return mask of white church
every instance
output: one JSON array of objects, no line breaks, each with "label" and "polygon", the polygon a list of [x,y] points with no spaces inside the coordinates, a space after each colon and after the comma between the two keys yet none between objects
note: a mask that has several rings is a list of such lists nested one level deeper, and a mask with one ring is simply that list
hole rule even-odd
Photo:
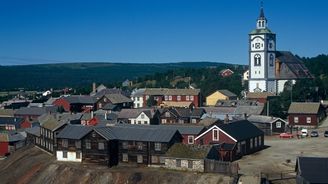
[{"label": "white church", "polygon": [[293,84],[298,79],[314,78],[313,76],[308,70],[300,59],[288,51],[276,51],[276,34],[271,31],[267,26],[267,20],[264,14],[263,6],[261,6],[260,13],[256,23],[256,29],[252,31],[249,35],[249,87],[248,92],[269,92],[274,94],[278,94],[283,91],[285,83],[290,80]]}]

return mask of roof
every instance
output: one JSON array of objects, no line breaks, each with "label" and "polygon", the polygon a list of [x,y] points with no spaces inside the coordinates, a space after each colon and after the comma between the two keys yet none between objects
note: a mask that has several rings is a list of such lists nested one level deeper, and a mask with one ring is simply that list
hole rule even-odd
[{"label": "roof", "polygon": [[101,98],[102,97],[107,94],[123,94],[127,96],[128,94],[124,91],[120,90],[122,89],[116,88],[105,88],[107,89],[102,89],[102,90],[95,93],[94,94],[93,92],[89,94],[97,99]]},{"label": "roof", "polygon": [[204,126],[194,125],[146,125],[148,126],[152,126],[156,128],[156,127],[161,128],[167,129],[178,130],[182,135],[189,134],[197,135],[205,128]]},{"label": "roof", "polygon": [[142,97],[146,89],[144,88],[140,88],[142,89],[136,89],[132,91],[131,96],[132,97]]},{"label": "roof", "polygon": [[237,97],[237,95],[230,91],[226,89],[221,89],[223,90],[219,90],[217,91],[224,95],[228,97]]},{"label": "roof", "polygon": [[219,115],[234,114],[234,113],[236,109],[236,107],[202,107],[206,112],[206,114],[210,116],[210,117],[215,114]]},{"label": "roof", "polygon": [[40,137],[40,127],[38,126],[34,126],[36,127],[33,127],[25,129],[25,132],[36,136],[39,137]]},{"label": "roof", "polygon": [[118,106],[114,104],[110,103],[108,103],[104,106],[103,107],[102,109],[107,110],[115,110]]},{"label": "roof", "polygon": [[164,101],[162,102],[163,106],[168,107],[189,107],[194,103],[192,102],[188,102],[182,101],[178,102],[172,101]]},{"label": "roof", "polygon": [[173,108],[168,110],[172,111],[171,112],[181,117],[192,117],[201,118],[201,117],[205,112],[205,110],[201,108],[190,109],[188,108]]},{"label": "roof", "polygon": [[200,91],[200,89],[177,89],[159,88],[146,88],[144,92],[145,95],[177,95],[199,95]]},{"label": "roof", "polygon": [[101,135],[108,140],[113,139],[123,140],[128,141],[132,140],[136,141],[151,142],[170,142],[174,136],[178,133],[179,134],[180,133],[176,130],[172,129],[156,128],[145,126],[112,126],[108,127],[105,127],[95,128],[95,131],[99,133]]},{"label": "roof", "polygon": [[222,120],[221,120],[218,118],[205,117],[205,118],[201,120],[198,124],[206,126],[209,126],[215,123],[223,123]]},{"label": "roof", "polygon": [[247,117],[247,120],[251,122],[258,123],[272,123],[276,121],[277,120],[284,121],[286,124],[287,122],[281,119],[282,118],[268,116],[260,115],[249,115],[251,116]]},{"label": "roof", "polygon": [[90,132],[92,131],[92,128],[87,126],[77,125],[68,125],[62,130],[61,130],[57,136],[57,138],[66,139],[73,139],[78,140],[82,138]]},{"label": "roof", "polygon": [[244,105],[250,106],[254,106],[261,105],[261,103],[260,103],[255,100],[218,100],[215,106],[218,107],[234,107]]},{"label": "roof", "polygon": [[262,131],[254,125],[248,121],[246,120],[240,120],[242,121],[237,121],[226,124],[223,124],[219,125],[219,128],[234,138],[238,141],[240,141],[248,139],[254,137],[260,136],[264,134],[263,131]]},{"label": "roof", "polygon": [[266,28],[264,29],[255,29],[250,32],[251,35],[256,34],[274,34],[270,29]]},{"label": "roof", "polygon": [[266,98],[272,96],[276,96],[275,94],[268,92],[248,92],[246,96],[247,99],[253,99]]},{"label": "roof", "polygon": [[277,66],[279,67],[278,70],[280,72],[276,72],[276,78],[281,79],[291,79],[310,78],[314,78],[313,76],[304,64],[302,60],[291,53],[292,52],[286,51],[277,51],[276,54],[276,60],[281,64]]},{"label": "roof", "polygon": [[13,117],[14,115],[14,110],[12,109],[0,109],[0,117]]},{"label": "roof", "polygon": [[40,124],[40,126],[44,127],[45,128],[53,131],[65,124],[64,122],[60,122],[53,116],[55,115],[45,114],[41,116],[38,119],[38,120]]},{"label": "roof", "polygon": [[238,106],[235,111],[235,115],[245,115],[243,114],[250,115],[258,115],[262,114],[264,107],[263,105],[259,105],[257,106]]},{"label": "roof", "polygon": [[45,103],[44,101],[44,105],[51,105],[58,99],[60,98],[54,98],[53,97],[49,98]]},{"label": "roof", "polygon": [[4,132],[0,132],[0,142],[14,142],[21,141],[26,139],[26,137],[25,137],[20,133],[16,131],[8,131]]},{"label": "roof", "polygon": [[295,168],[296,171],[299,171],[300,176],[302,176],[307,182],[312,183],[328,183],[328,177],[327,173],[328,169],[328,157],[298,157]]},{"label": "roof", "polygon": [[69,102],[71,104],[94,104],[95,102],[95,98],[87,95],[71,95],[73,96],[63,97],[63,98]]},{"label": "roof", "polygon": [[292,102],[288,110],[288,114],[316,114],[320,111],[319,110],[321,104],[318,101],[317,103],[313,102]]},{"label": "roof", "polygon": [[109,99],[109,101],[113,104],[128,103],[132,102],[133,101],[129,98],[121,94],[106,94],[105,97]]},{"label": "roof", "polygon": [[23,107],[21,108],[16,110],[15,115],[30,115],[41,116],[43,114],[47,113],[47,109],[44,107]]},{"label": "roof", "polygon": [[155,112],[155,110],[151,109],[122,109],[118,114],[118,119],[125,119],[134,118],[138,117],[143,111],[149,118],[152,118],[154,116]]},{"label": "roof", "polygon": [[0,117],[0,124],[8,124],[15,125],[16,128],[20,128],[20,123],[24,121],[24,118],[8,117]]},{"label": "roof", "polygon": [[181,158],[200,159],[206,159],[209,153],[212,148],[212,146],[204,145],[188,145],[180,143],[177,143],[172,146],[169,149],[166,153],[166,156],[169,157]]}]

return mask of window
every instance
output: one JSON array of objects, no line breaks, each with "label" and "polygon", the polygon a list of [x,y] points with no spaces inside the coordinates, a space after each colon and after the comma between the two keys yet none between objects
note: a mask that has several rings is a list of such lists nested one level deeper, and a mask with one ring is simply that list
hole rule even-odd
[{"label": "window", "polygon": [[67,158],[67,151],[63,151],[63,158]]},{"label": "window", "polygon": [[160,163],[165,163],[165,157],[159,157],[160,161]]},{"label": "window", "polygon": [[177,101],[181,101],[181,96],[179,96],[181,95],[177,96]]},{"label": "window", "polygon": [[140,101],[140,97],[135,98],[138,100],[136,101]]},{"label": "window", "polygon": [[165,98],[165,101],[168,101],[168,96],[166,94],[164,98]]},{"label": "window", "polygon": [[166,119],[162,119],[161,122],[162,124],[166,124]]},{"label": "window", "polygon": [[269,64],[270,62],[270,66],[274,66],[274,58],[273,54],[270,54],[269,61],[270,61]]},{"label": "window", "polygon": [[98,145],[98,150],[104,150],[105,145],[103,144],[105,143],[99,142]]},{"label": "window", "polygon": [[194,136],[188,136],[188,144],[194,144]]},{"label": "window", "polygon": [[250,140],[250,149],[252,149],[254,145],[254,142],[252,138]]},{"label": "window", "polygon": [[170,117],[170,112],[165,112],[165,117]]},{"label": "window", "polygon": [[76,159],[81,159],[81,152],[76,152]]},{"label": "window", "polygon": [[86,149],[91,149],[91,144],[90,140],[87,140],[85,141]]},{"label": "window", "polygon": [[74,142],[76,143],[75,144],[76,148],[79,148],[80,150],[81,146],[81,142],[82,141],[78,140]]},{"label": "window", "polygon": [[254,57],[254,66],[261,66],[261,55],[259,54],[255,54]]},{"label": "window", "polygon": [[176,161],[176,167],[181,167],[181,161],[182,160],[178,159]]},{"label": "window", "polygon": [[146,100],[150,99],[149,98],[149,95],[146,95]]},{"label": "window", "polygon": [[143,148],[143,143],[142,142],[138,142],[137,145],[138,150],[142,150]]},{"label": "window", "polygon": [[154,163],[158,163],[158,156],[151,156],[151,162]]},{"label": "window", "polygon": [[138,124],[141,124],[141,121],[138,121]]},{"label": "window", "polygon": [[294,117],[294,123],[298,123],[299,122],[299,118],[298,117]]},{"label": "window", "polygon": [[269,46],[269,48],[272,49],[273,45],[270,41]]},{"label": "window", "polygon": [[194,96],[190,96],[190,101],[193,101],[194,100]]},{"label": "window", "polygon": [[197,123],[197,120],[196,119],[192,119],[191,123],[195,123],[193,124]]},{"label": "window", "polygon": [[172,96],[170,94],[169,99],[169,101],[172,101]]},{"label": "window", "polygon": [[193,161],[192,160],[188,160],[188,168],[192,169],[193,167]]},{"label": "window", "polygon": [[92,132],[92,137],[96,137],[96,132]]},{"label": "window", "polygon": [[261,137],[258,137],[258,145],[261,146],[262,146],[262,141]]},{"label": "window", "polygon": [[63,147],[67,148],[68,146],[68,140],[66,139],[62,139],[62,147]]},{"label": "window", "polygon": [[219,139],[219,130],[217,129],[213,129],[212,132],[212,140],[214,141],[218,141]]},{"label": "window", "polygon": [[186,101],[189,101],[189,96],[186,96]]},{"label": "window", "polygon": [[99,103],[98,106],[99,109],[103,108],[102,107],[102,103]]},{"label": "window", "polygon": [[155,151],[161,151],[161,143],[155,143]]},{"label": "window", "polygon": [[282,122],[278,121],[276,123],[276,128],[281,128],[281,123]]},{"label": "window", "polygon": [[311,123],[311,117],[307,117],[306,120],[307,123]]},{"label": "window", "polygon": [[144,119],[145,117],[145,115],[143,114],[141,114],[141,119]]},{"label": "window", "polygon": [[123,149],[128,149],[128,142],[123,142],[122,145]]},{"label": "window", "polygon": [[258,137],[255,137],[255,146],[253,147],[257,147],[258,145]]},{"label": "window", "polygon": [[137,163],[143,163],[143,156],[141,155],[137,155]]},{"label": "window", "polygon": [[122,154],[122,161],[124,162],[128,162],[128,154],[124,154],[126,153]]}]

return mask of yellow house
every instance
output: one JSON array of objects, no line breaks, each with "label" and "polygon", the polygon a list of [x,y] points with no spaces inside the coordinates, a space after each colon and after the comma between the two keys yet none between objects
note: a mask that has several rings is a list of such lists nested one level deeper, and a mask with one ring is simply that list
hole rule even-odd
[{"label": "yellow house", "polygon": [[237,95],[228,90],[224,90],[226,89],[222,90],[218,90],[214,92],[213,93],[206,97],[206,105],[209,106],[215,106],[218,100],[235,100],[237,99]]}]

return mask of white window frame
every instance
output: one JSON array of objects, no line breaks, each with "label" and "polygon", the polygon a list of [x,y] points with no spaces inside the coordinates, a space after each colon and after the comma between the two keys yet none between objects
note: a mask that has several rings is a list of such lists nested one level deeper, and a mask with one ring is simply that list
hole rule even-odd
[{"label": "white window frame", "polygon": [[312,118],[310,117],[306,117],[306,123],[310,123],[309,124],[312,122]]},{"label": "white window frame", "polygon": [[189,96],[186,96],[186,101],[189,101]]},{"label": "white window frame", "polygon": [[177,101],[181,101],[181,96],[179,94],[177,97]]},{"label": "white window frame", "polygon": [[164,98],[165,98],[165,101],[168,101],[168,96],[166,94]]},{"label": "white window frame", "polygon": [[137,155],[137,163],[143,163],[143,155]]},{"label": "white window frame", "polygon": [[98,145],[98,150],[104,150],[105,148],[105,143],[101,142],[99,142]]},{"label": "white window frame", "polygon": [[169,99],[169,101],[172,101],[172,96],[170,94]]},{"label": "white window frame", "polygon": [[191,96],[189,97],[191,102],[192,101],[194,100],[194,96]]},{"label": "white window frame", "polygon": [[276,124],[276,128],[281,128],[281,121],[277,121]]},{"label": "white window frame", "polygon": [[128,162],[128,154],[127,153],[123,153],[122,156],[122,161],[124,162]]},{"label": "white window frame", "polygon": [[299,121],[299,117],[294,117],[294,123],[298,123]]},{"label": "white window frame", "polygon": [[154,147],[155,151],[161,151],[161,143],[154,143]]},{"label": "white window frame", "polygon": [[[187,139],[188,143],[189,144],[194,144],[194,136],[192,135],[188,135],[188,141]],[[191,141],[190,142],[190,140],[191,140]]]},{"label": "white window frame", "polygon": [[[212,132],[212,140],[215,141],[219,141],[219,129],[213,129]],[[215,137],[216,134],[216,139]]]}]

